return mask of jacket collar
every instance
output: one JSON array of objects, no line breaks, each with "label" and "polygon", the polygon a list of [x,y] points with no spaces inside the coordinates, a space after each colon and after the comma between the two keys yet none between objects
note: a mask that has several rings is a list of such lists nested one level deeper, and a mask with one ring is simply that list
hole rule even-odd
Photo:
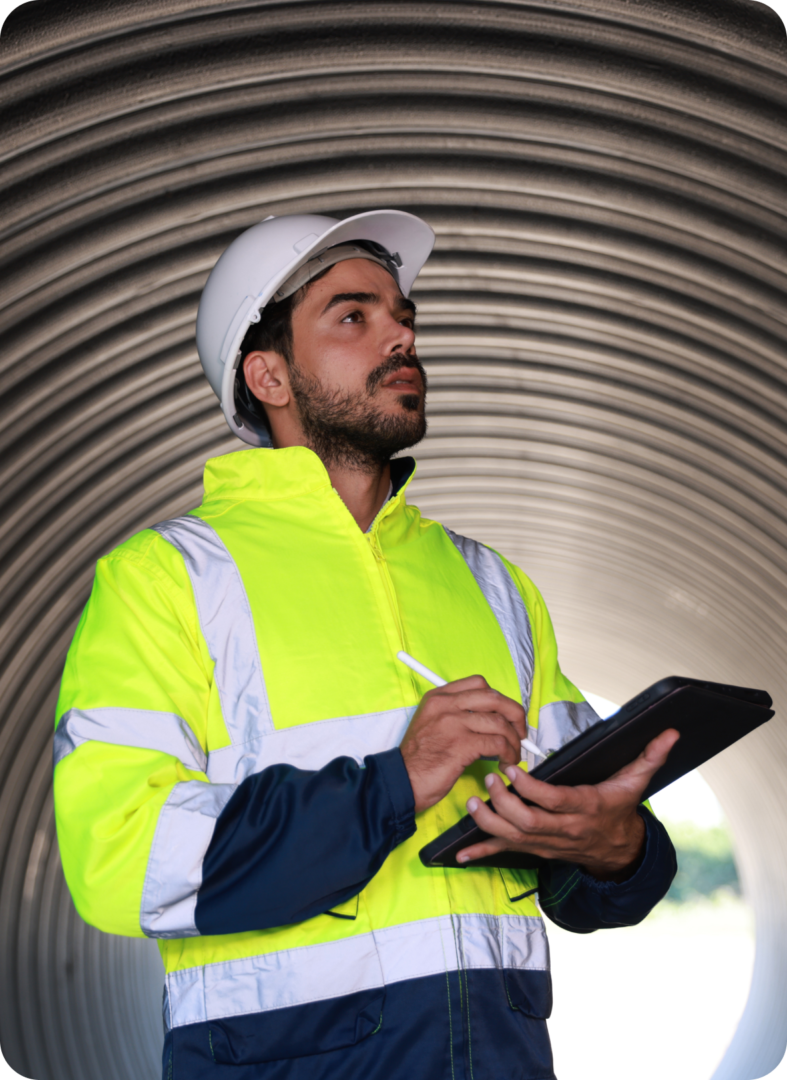
[{"label": "jacket collar", "polygon": [[[331,491],[330,478],[320,458],[310,449],[303,447],[291,447],[277,450],[266,448],[236,451],[208,460],[204,473],[204,501],[243,501],[247,500],[268,501],[295,497],[320,490]],[[386,506],[403,501],[396,498],[406,489],[415,472],[415,460],[410,457],[395,459],[391,464],[393,494]]]}]

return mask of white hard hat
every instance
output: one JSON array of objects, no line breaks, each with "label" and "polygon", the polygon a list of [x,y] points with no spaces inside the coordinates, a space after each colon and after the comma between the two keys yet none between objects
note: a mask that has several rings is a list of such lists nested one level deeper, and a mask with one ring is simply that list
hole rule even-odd
[{"label": "white hard hat", "polygon": [[327,249],[352,241],[366,241],[383,248],[379,259],[397,279],[403,294],[407,296],[434,243],[434,232],[422,219],[405,212],[394,210],[377,210],[359,214],[344,220],[318,215],[292,215],[268,218],[242,233],[222,254],[211,273],[202,294],[197,315],[196,334],[198,353],[208,381],[221,402],[222,411],[231,430],[241,439],[253,446],[270,446],[269,436],[262,424],[252,428],[249,420],[239,415],[235,400],[235,381],[241,345],[250,325],[259,320],[259,313],[282,284],[302,265]]}]

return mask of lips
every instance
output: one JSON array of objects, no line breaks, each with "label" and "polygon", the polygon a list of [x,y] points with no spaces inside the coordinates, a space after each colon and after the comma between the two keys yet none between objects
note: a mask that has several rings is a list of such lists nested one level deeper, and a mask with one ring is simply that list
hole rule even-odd
[{"label": "lips", "polygon": [[422,388],[422,382],[420,373],[417,368],[411,367],[403,367],[387,377],[382,383],[382,387],[398,388],[405,389],[410,388],[419,392]]},{"label": "lips", "polygon": [[392,355],[371,372],[367,379],[366,386],[367,393],[371,395],[377,392],[380,388],[391,387],[400,392],[425,394],[427,390],[427,378],[425,370],[417,356],[408,356],[402,353]]}]

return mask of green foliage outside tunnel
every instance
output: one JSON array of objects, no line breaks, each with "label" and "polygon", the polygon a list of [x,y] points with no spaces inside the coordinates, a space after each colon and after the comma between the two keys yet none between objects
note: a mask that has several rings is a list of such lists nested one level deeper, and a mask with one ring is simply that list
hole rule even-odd
[{"label": "green foliage outside tunnel", "polygon": [[664,821],[677,851],[678,863],[678,872],[665,899],[669,902],[681,904],[721,893],[740,896],[740,885],[734,858],[730,832],[725,825],[705,828],[688,821],[672,822]]}]

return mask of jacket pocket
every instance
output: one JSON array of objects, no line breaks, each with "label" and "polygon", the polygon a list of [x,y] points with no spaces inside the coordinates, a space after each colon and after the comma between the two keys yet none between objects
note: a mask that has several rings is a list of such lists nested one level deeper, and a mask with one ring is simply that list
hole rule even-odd
[{"label": "jacket pocket", "polygon": [[509,902],[515,903],[534,895],[538,890],[538,875],[535,869],[523,869],[503,867],[499,867],[498,871]]},{"label": "jacket pocket", "polygon": [[339,927],[346,928],[346,936],[301,947],[291,948],[229,964],[229,970],[217,972],[211,995],[218,1004],[216,1011],[223,1012],[222,1004],[233,1006],[231,1015],[208,1022],[211,1054],[217,1063],[237,1065],[278,1061],[311,1056],[354,1046],[371,1036],[381,1026],[385,992],[382,968],[366,904],[362,896],[321,917],[327,935],[333,936]]},{"label": "jacket pocket", "polygon": [[549,966],[549,950],[544,924],[542,918],[532,917],[508,918],[502,920],[502,936],[501,940],[504,983],[510,1007],[526,1016],[538,1019],[548,1019],[552,1010],[552,984]]},{"label": "jacket pocket", "polygon": [[553,1002],[551,975],[549,971],[517,970],[504,970],[504,977],[508,1001],[511,1008],[531,1018],[546,1019],[551,1015]]},{"label": "jacket pocket", "polygon": [[250,1015],[211,1021],[208,1026],[211,1053],[217,1064],[231,1065],[261,1063],[310,1056],[353,1046],[371,1036],[381,1025],[385,991],[381,987],[337,998]]}]

